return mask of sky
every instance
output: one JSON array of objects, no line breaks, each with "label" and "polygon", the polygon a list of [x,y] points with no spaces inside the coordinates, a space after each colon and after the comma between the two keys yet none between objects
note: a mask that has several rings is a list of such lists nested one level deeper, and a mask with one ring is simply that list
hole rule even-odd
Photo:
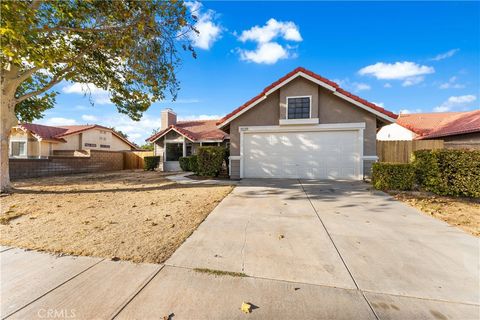
[{"label": "sky", "polygon": [[[140,145],[160,124],[160,111],[168,106],[177,113],[179,120],[220,118],[258,94],[267,86],[300,65],[335,82],[347,90],[396,113],[441,112],[474,110],[479,108],[480,84],[480,2],[235,2],[187,2],[187,7],[197,15],[199,35],[192,34],[191,39],[198,55],[197,60],[185,53],[178,71],[181,89],[175,102],[169,100],[154,103],[138,123],[117,112],[115,106],[110,102],[108,93],[91,85],[63,82],[54,89],[59,92],[55,108],[48,110],[38,123],[53,125],[64,125],[92,123],[113,127],[127,134],[129,139]],[[91,94],[85,95],[87,86]]]}]

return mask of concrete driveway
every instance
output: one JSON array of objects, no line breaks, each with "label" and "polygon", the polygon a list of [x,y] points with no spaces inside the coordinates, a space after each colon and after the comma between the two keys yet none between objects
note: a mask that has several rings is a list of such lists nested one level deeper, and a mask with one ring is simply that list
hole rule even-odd
[{"label": "concrete driveway", "polygon": [[[371,191],[370,185],[360,182],[342,182],[279,180],[246,180],[227,197],[198,229],[166,263],[171,266],[191,268],[197,267],[242,272],[255,278],[282,282],[315,285],[314,290],[333,290],[339,298],[348,293],[352,302],[347,306],[337,302],[334,318],[347,313],[349,309],[373,311],[371,316],[386,319],[424,318],[441,319],[479,319],[479,240],[454,227],[429,217],[381,192]],[[321,300],[308,302],[311,318],[315,318],[317,310],[325,307]]]},{"label": "concrete driveway", "polygon": [[[357,182],[338,182],[283,180],[244,180],[219,205],[164,265],[133,264],[92,258],[52,257],[44,254],[8,249],[0,253],[2,264],[2,317],[23,319],[44,317],[49,312],[62,312],[70,318],[135,319],[156,319],[169,316],[171,320],[188,319],[478,319],[480,315],[479,286],[479,239],[427,216],[379,192],[371,192],[368,184]],[[220,276],[198,272],[197,268],[245,273],[246,277]],[[243,301],[251,303],[256,307],[250,315],[243,314],[239,309]]]}]

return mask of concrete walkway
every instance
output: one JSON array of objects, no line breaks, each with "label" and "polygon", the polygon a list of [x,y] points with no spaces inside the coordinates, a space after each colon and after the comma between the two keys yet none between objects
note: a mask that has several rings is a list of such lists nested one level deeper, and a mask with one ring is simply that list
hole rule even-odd
[{"label": "concrete walkway", "polygon": [[[371,192],[368,185],[363,183],[283,180],[245,180],[226,198],[217,207],[193,234],[164,265],[137,264],[82,257],[54,257],[50,255],[1,247],[1,318],[28,319],[51,317],[77,319],[99,318],[104,319],[156,319],[169,316],[173,319],[469,319],[478,319],[480,315],[479,286],[479,239],[423,214],[380,193]],[[240,272],[248,276],[220,276],[197,272],[194,268]],[[250,315],[243,314],[239,309],[243,300],[256,306]]]}]

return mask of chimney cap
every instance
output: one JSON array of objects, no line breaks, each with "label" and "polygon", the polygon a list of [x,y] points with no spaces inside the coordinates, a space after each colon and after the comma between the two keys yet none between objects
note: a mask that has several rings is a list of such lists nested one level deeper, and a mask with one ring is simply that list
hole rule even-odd
[{"label": "chimney cap", "polygon": [[161,111],[163,112],[167,112],[171,113],[176,114],[173,110],[172,108],[165,108]]}]

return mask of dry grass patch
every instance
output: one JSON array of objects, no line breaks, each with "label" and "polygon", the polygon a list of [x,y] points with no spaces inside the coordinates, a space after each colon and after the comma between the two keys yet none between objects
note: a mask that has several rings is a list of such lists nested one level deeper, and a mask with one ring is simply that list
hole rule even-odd
[{"label": "dry grass patch", "polygon": [[1,198],[0,229],[0,244],[59,253],[115,258],[137,262],[163,263],[197,227],[223,198],[232,190],[232,186],[194,185],[180,185],[165,179],[165,174],[157,172],[131,171],[123,171],[103,174],[90,174],[22,180],[14,184],[16,190],[14,194]]},{"label": "dry grass patch", "polygon": [[469,233],[478,237],[480,236],[480,199],[459,198],[434,195],[423,192],[390,192],[395,198],[419,209],[423,212],[436,218],[458,227]]}]

